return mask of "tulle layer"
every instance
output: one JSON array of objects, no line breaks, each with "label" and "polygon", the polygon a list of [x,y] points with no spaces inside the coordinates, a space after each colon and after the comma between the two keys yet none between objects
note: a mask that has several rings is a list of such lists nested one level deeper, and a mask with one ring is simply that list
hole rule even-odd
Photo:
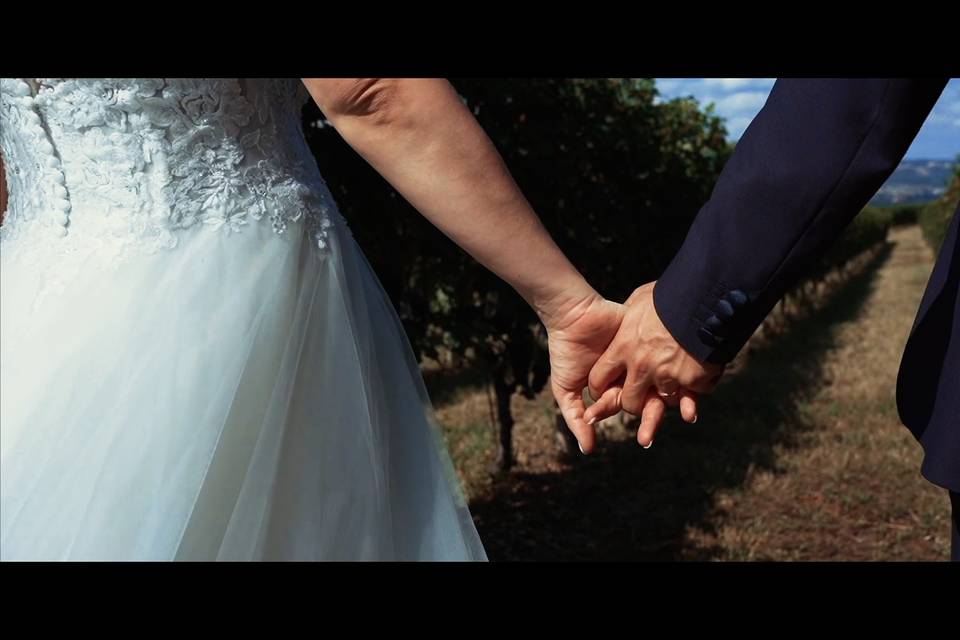
[{"label": "tulle layer", "polygon": [[328,253],[318,251],[298,225],[279,237],[265,225],[254,224],[233,235],[201,229],[171,250],[144,257],[117,269],[81,268],[63,292],[34,305],[38,282],[28,270],[0,255],[0,556],[4,560],[480,560],[486,557],[432,415],[419,371],[394,310],[349,232],[339,224],[330,230]]}]

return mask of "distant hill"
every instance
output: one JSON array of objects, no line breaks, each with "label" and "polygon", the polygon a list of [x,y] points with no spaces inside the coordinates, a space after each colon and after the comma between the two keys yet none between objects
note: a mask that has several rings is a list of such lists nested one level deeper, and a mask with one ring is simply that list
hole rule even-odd
[{"label": "distant hill", "polygon": [[875,205],[905,204],[927,202],[937,199],[944,194],[949,179],[953,174],[954,162],[949,160],[904,160],[869,203]]}]

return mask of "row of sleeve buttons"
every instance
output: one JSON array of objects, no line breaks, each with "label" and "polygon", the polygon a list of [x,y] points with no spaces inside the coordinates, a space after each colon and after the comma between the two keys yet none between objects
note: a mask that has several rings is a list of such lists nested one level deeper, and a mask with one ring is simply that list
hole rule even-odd
[{"label": "row of sleeve buttons", "polygon": [[714,313],[708,317],[698,331],[698,336],[702,342],[711,347],[718,347],[723,341],[725,336],[728,332],[736,313],[745,307],[749,301],[748,297],[742,290],[729,290],[716,304]]}]

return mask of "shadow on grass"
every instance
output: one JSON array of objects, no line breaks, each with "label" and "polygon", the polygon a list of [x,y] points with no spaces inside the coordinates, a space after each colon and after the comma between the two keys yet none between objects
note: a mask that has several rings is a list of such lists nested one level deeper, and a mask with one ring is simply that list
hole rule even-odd
[{"label": "shadow on grass", "polygon": [[433,406],[439,408],[457,401],[461,394],[465,392],[485,389],[489,382],[489,377],[481,370],[463,367],[459,368],[440,368],[421,371]]},{"label": "shadow on grass", "polygon": [[491,494],[469,505],[490,560],[646,560],[711,559],[719,550],[684,550],[686,527],[706,528],[714,491],[742,485],[751,467],[775,471],[774,446],[796,446],[802,433],[813,426],[805,422],[802,407],[823,383],[821,372],[824,357],[834,345],[839,324],[856,318],[873,289],[878,268],[890,257],[890,243],[859,274],[847,282],[818,314],[795,322],[790,331],[765,347],[751,352],[748,366],[728,380],[704,403],[703,414],[696,425],[688,425],[673,414],[660,430],[654,448],[642,450],[634,440],[612,441],[601,438],[597,452],[561,473],[536,474],[513,473],[498,480]]}]

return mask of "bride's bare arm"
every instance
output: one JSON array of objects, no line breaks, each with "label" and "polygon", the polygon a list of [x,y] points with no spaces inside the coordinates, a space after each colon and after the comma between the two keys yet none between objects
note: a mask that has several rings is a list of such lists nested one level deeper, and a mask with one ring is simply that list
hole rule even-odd
[{"label": "bride's bare arm", "polygon": [[342,137],[428,219],[477,260],[513,286],[539,315],[548,331],[551,366],[551,386],[564,417],[586,453],[594,447],[595,430],[583,418],[585,407],[581,394],[586,385],[589,370],[612,339],[624,315],[621,306],[603,299],[584,279],[554,243],[513,180],[492,143],[449,83],[440,79],[302,79],[309,92]]},{"label": "bride's bare arm", "polygon": [[448,82],[441,79],[307,79],[302,80],[313,98],[344,139],[398,190],[411,204],[463,249],[514,287],[540,315],[548,327],[572,309],[598,296],[557,247],[506,169],[493,144]]}]

